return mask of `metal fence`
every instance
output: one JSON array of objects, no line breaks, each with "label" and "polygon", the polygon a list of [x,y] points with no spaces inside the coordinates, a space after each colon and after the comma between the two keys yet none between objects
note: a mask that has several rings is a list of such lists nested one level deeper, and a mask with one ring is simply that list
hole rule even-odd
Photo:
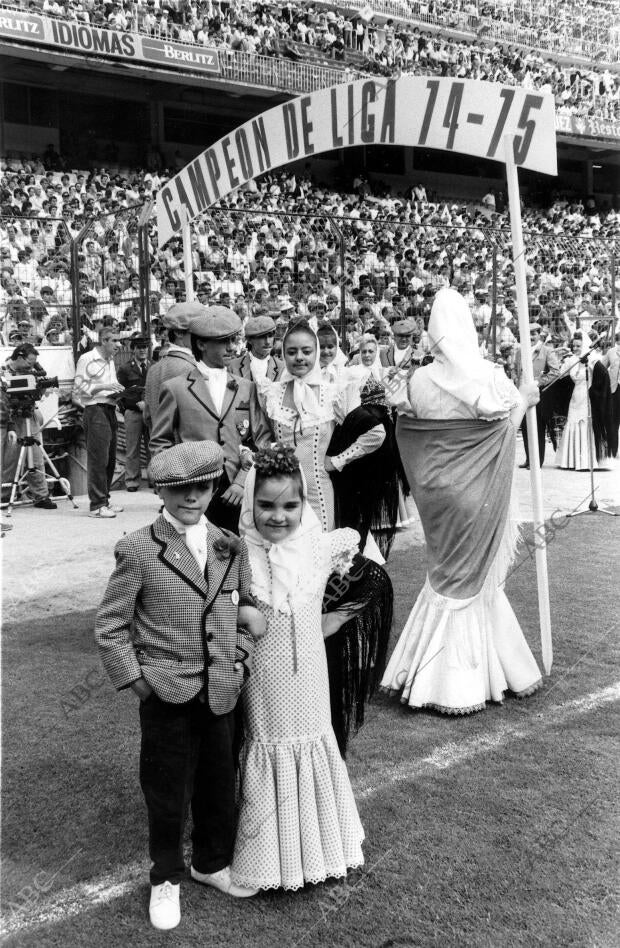
[{"label": "metal fence", "polygon": [[[483,327],[495,352],[502,340],[504,315],[509,321],[515,305],[510,233],[469,221],[449,225],[427,215],[425,224],[412,224],[395,213],[385,218],[363,218],[264,210],[259,206],[242,209],[212,208],[192,225],[192,285],[197,299],[204,303],[220,302],[235,308],[242,317],[265,312],[276,318],[280,335],[292,313],[329,319],[339,328],[345,348],[358,325],[387,325],[406,315],[425,321],[435,291],[446,284],[459,289],[470,303],[475,320]],[[180,240],[158,249],[151,205],[126,209],[88,221],[78,233],[64,221],[13,217],[0,219],[0,257],[3,261],[0,328],[6,345],[20,338],[57,344],[72,342],[75,354],[94,340],[99,319],[116,327],[123,339],[137,332],[152,335],[152,321],[163,316],[172,303],[185,300],[185,274]],[[596,323],[612,332],[617,308],[616,265],[620,240],[526,232],[524,236],[531,318],[560,334]]]}]

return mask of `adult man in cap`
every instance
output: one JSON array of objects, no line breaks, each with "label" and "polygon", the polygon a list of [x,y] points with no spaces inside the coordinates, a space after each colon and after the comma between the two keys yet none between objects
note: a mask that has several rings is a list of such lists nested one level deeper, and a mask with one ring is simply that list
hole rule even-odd
[{"label": "adult man in cap", "polygon": [[141,477],[140,452],[141,441],[144,443],[148,461],[148,429],[144,420],[144,410],[145,406],[144,395],[147,373],[150,364],[148,356],[149,342],[145,337],[133,337],[130,342],[132,357],[130,361],[121,365],[117,371],[118,382],[124,386],[126,391],[121,400],[121,408],[124,412],[125,432],[125,487],[130,493],[139,490]]},{"label": "adult man in cap", "polygon": [[276,380],[282,369],[282,363],[271,354],[275,340],[276,325],[271,316],[265,315],[249,318],[244,327],[247,351],[231,363],[230,372],[234,375],[257,383],[263,379]]},{"label": "adult man in cap", "polygon": [[183,836],[190,801],[193,819],[191,877],[234,897],[253,896],[256,890],[234,886],[229,871],[235,839],[235,794],[234,709],[245,678],[256,638],[264,631],[251,597],[248,555],[245,545],[206,520],[204,514],[225,461],[220,447],[210,441],[175,445],[152,458],[150,472],[165,507],[156,521],[122,538],[115,548],[116,565],[96,618],[95,637],[103,664],[116,690],[131,688],[140,699],[141,748],[140,781],[148,810],[151,896],[149,910],[151,925],[164,931],[180,924],[180,882],[184,879]]},{"label": "adult man in cap", "polygon": [[206,308],[198,303],[179,303],[172,305],[161,321],[168,334],[168,348],[165,356],[150,366],[146,378],[144,397],[144,420],[147,427],[152,427],[160,396],[162,385],[174,377],[187,374],[196,367],[196,361],[191,350],[191,342],[190,323],[193,317],[204,315]]},{"label": "adult man in cap", "polygon": [[[533,377],[541,389],[549,384],[558,377],[560,370],[560,362],[558,356],[554,350],[543,343],[541,337],[541,326],[537,323],[532,323],[529,328],[532,353]],[[536,407],[540,467],[544,462],[545,452],[546,430],[552,415],[552,407],[548,406],[546,398],[541,398]],[[517,387],[523,383],[523,376],[522,353],[519,347],[515,353],[515,362],[514,371]],[[526,418],[521,421],[521,429],[526,457],[525,462],[519,466],[529,470],[529,451]]]},{"label": "adult man in cap", "polygon": [[246,473],[242,466],[242,448],[256,448],[269,444],[273,438],[271,428],[259,404],[254,383],[232,375],[228,370],[235,356],[236,340],[242,329],[241,319],[231,310],[220,306],[211,306],[203,316],[193,318],[191,325],[192,350],[197,364],[187,375],[171,379],[163,385],[151,435],[150,448],[154,454],[177,442],[211,440],[222,446],[224,453],[224,472],[208,510],[209,519],[225,528],[237,531]]},{"label": "adult man in cap", "polygon": [[394,322],[392,329],[395,342],[380,352],[380,356],[381,364],[386,367],[399,367],[404,363],[408,368],[413,354],[413,339],[417,326],[411,317]]}]

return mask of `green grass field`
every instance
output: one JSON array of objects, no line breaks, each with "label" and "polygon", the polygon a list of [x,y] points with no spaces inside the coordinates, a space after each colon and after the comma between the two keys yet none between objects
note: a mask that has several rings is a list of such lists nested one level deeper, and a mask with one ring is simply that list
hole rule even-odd
[{"label": "green grass field", "polygon": [[[364,946],[443,946],[486,948],[537,946],[608,948],[620,944],[616,910],[618,855],[618,693],[611,688],[619,681],[618,522],[600,516],[572,519],[548,549],[555,655],[553,672],[540,693],[522,703],[511,699],[480,714],[458,719],[409,711],[383,696],[370,705],[366,724],[352,744],[348,763],[367,837],[365,868],[342,881],[291,893],[272,892],[240,903],[189,882],[182,887],[183,922],[173,933],[155,933],[148,924],[148,865],[145,810],[137,777],[139,735],[135,696],[115,693],[100,670],[91,634],[96,603],[85,603],[86,611],[6,627],[3,642],[3,915],[6,944],[18,946],[238,946]],[[536,656],[540,657],[534,563],[525,552],[506,589]],[[396,593],[395,637],[425,577],[422,552],[395,553],[389,567]]]}]

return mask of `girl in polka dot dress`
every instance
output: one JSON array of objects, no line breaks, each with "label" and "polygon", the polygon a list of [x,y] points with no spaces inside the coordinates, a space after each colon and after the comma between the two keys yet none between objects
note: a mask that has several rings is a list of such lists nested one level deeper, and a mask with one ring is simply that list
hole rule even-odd
[{"label": "girl in polka dot dress", "polygon": [[318,883],[329,877],[344,877],[348,869],[363,865],[362,842],[364,837],[346,768],[331,725],[330,704],[324,637],[336,632],[353,614],[343,610],[322,616],[322,602],[328,579],[335,571],[344,576],[358,550],[359,534],[350,528],[324,533],[308,502],[305,481],[293,449],[280,444],[256,453],[254,467],[248,474],[239,528],[248,546],[253,579],[252,592],[267,623],[267,632],[254,651],[252,673],[243,692],[245,737],[240,766],[240,814],[231,874],[235,883],[248,887],[297,889],[309,882]]}]

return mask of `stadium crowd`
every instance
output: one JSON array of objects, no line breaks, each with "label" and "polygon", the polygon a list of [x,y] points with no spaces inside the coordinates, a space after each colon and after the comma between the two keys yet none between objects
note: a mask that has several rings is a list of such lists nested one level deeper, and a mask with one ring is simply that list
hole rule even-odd
[{"label": "stadium crowd", "polygon": [[[546,43],[537,41],[535,49],[511,44],[509,37],[490,38],[482,28],[474,40],[450,33],[453,23],[449,6],[434,11],[447,30],[436,34],[410,22],[383,17],[380,24],[376,17],[349,16],[340,9],[296,3],[279,5],[260,3],[175,3],[155,8],[155,4],[69,3],[62,5],[55,0],[44,0],[41,10],[45,14],[121,30],[137,29],[155,37],[228,51],[295,60],[308,59],[311,48],[313,64],[346,65],[348,77],[372,73],[388,76],[401,74],[451,76],[516,84],[555,95],[557,109],[564,114],[610,120],[620,118],[620,77],[594,57],[588,65],[564,65],[540,54]],[[568,36],[558,50],[566,53]],[[39,8],[32,0],[28,9]],[[545,38],[544,28],[536,35]],[[608,17],[609,30],[614,17]]]},{"label": "stadium crowd", "polygon": [[[346,194],[315,183],[307,170],[299,175],[288,168],[249,183],[194,225],[192,247],[194,289],[199,302],[232,305],[242,318],[265,313],[276,319],[282,331],[289,313],[339,318],[342,300],[352,336],[376,323],[388,339],[392,322],[406,314],[424,320],[430,299],[440,286],[453,286],[466,297],[479,321],[488,327],[495,247],[499,322],[505,318],[510,335],[500,326],[499,344],[515,334],[513,278],[507,213],[503,192],[489,191],[474,203],[440,201],[419,183],[398,196],[358,175]],[[49,152],[43,161],[8,161],[0,196],[0,331],[4,344],[27,342],[60,345],[71,342],[70,240],[93,218],[78,251],[82,349],[96,340],[99,319],[113,323],[127,341],[139,331],[141,298],[137,230],[137,207],[166,180],[166,173],[111,174],[104,169],[81,173],[44,170],[60,159]],[[556,196],[547,208],[526,207],[522,216],[528,237],[528,287],[531,317],[563,335],[567,325],[610,320],[612,298],[608,251],[620,234],[620,213]],[[150,225],[150,312],[155,332],[169,307],[185,298],[182,245],[178,239],[159,249],[154,224]]]},{"label": "stadium crowd", "polygon": [[283,24],[276,32],[280,39],[289,35],[301,42],[318,45],[329,51],[335,41],[342,40],[344,48],[361,50],[373,44],[376,32],[388,34],[394,29],[394,20],[425,24],[446,29],[487,35],[524,45],[590,57],[618,60],[613,48],[618,46],[619,30],[614,18],[614,0],[596,0],[587,4],[582,0],[546,0],[535,4],[526,0],[508,3],[504,0],[380,0],[369,8],[360,3],[343,9],[333,2],[242,3],[237,0],[204,0],[198,3],[187,0],[137,0],[125,0],[115,3],[110,0],[23,0],[14,4],[52,16],[116,30],[135,30],[166,39],[208,45],[222,39],[234,48],[242,48],[241,42],[263,28]]}]

